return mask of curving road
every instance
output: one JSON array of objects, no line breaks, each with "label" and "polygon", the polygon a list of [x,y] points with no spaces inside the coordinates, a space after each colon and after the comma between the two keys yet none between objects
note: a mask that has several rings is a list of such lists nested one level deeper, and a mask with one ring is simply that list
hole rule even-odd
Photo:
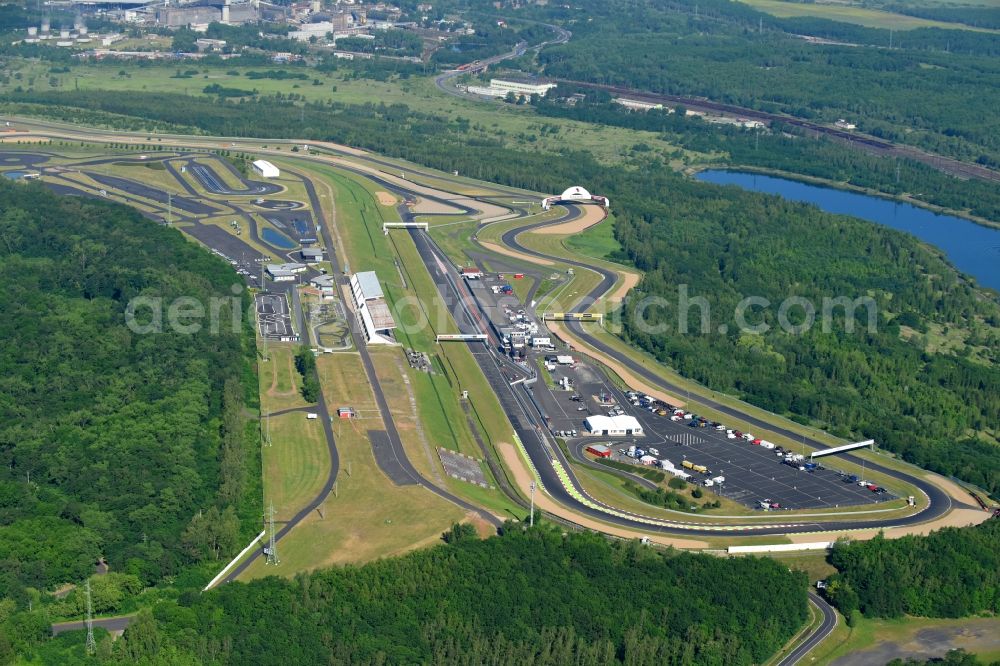
[{"label": "curving road", "polygon": [[787,655],[777,663],[777,666],[793,666],[799,662],[821,642],[828,637],[837,626],[838,618],[836,611],[821,597],[810,590],[808,594],[810,603],[822,613],[823,620],[820,626],[805,640],[797,646]]},{"label": "curving road", "polygon": [[544,26],[556,33],[554,38],[529,47],[523,42],[519,43],[509,52],[481,60],[478,64],[462,70],[450,70],[436,76],[434,80],[437,88],[447,94],[460,97],[468,97],[470,94],[459,90],[448,84],[451,80],[463,74],[474,73],[484,71],[491,65],[510,59],[524,55],[527,51],[539,51],[546,46],[567,43],[571,37],[572,33],[564,28],[555,25],[521,19],[507,19],[511,21],[516,20],[520,22]]}]

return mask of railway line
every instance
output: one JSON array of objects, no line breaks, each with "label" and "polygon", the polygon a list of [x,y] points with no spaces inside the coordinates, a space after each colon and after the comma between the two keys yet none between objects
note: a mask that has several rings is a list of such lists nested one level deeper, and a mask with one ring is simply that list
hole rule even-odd
[{"label": "railway line", "polygon": [[899,157],[916,161],[956,177],[968,179],[972,178],[1000,184],[1000,172],[982,166],[928,153],[914,147],[898,144],[875,137],[830,126],[791,116],[752,109],[710,100],[706,98],[641,91],[621,86],[558,78],[554,81],[576,86],[601,90],[639,100],[680,105],[697,110],[709,111],[722,115],[765,122],[769,124],[778,122],[801,129],[815,136],[825,136],[881,156]]}]

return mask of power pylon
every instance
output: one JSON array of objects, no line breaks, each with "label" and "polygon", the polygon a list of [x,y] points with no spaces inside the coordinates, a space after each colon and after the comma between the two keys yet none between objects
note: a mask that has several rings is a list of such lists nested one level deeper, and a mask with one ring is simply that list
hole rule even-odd
[{"label": "power pylon", "polygon": [[275,512],[272,501],[269,506],[268,513],[268,525],[269,537],[268,548],[266,552],[266,564],[272,564],[276,565],[280,563],[276,547],[274,521],[274,516]]},{"label": "power pylon", "polygon": [[92,603],[90,581],[88,577],[85,584],[86,600],[86,626],[87,630],[86,645],[86,652],[91,655],[96,653],[96,643],[93,630]]}]

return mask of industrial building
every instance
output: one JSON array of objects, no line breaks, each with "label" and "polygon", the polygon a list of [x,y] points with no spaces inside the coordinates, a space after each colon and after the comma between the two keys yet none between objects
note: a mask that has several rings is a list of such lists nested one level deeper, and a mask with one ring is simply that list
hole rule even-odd
[{"label": "industrial building", "polygon": [[271,279],[276,282],[293,281],[297,279],[298,274],[306,270],[306,265],[298,263],[286,263],[282,264],[268,264],[266,267],[267,272]]},{"label": "industrial building", "polygon": [[165,6],[157,8],[155,14],[155,22],[159,25],[167,27],[182,27],[198,25],[207,25],[213,22],[236,25],[259,20],[259,13],[255,3],[245,2],[231,4],[229,0],[224,0],[220,2],[200,2],[195,4],[180,6]]},{"label": "industrial building", "polygon": [[555,83],[526,80],[497,79],[493,78],[488,87],[471,85],[467,87],[468,93],[490,97],[506,97],[508,93],[513,93],[517,96],[529,97],[533,95],[544,97],[548,91],[556,87]]},{"label": "industrial building", "polygon": [[473,280],[477,280],[483,278],[483,272],[478,268],[474,266],[469,267],[463,267],[461,270],[461,276],[466,279]]},{"label": "industrial building", "polygon": [[319,41],[338,31],[346,30],[354,25],[354,20],[351,14],[345,12],[325,16],[326,20],[309,23],[304,23],[299,26],[297,30],[289,31],[289,38],[301,41],[308,41],[314,37]]},{"label": "industrial building", "polygon": [[390,331],[396,327],[377,277],[374,271],[355,273],[350,280],[351,288],[358,316],[363,326],[369,344],[394,344],[390,336]]},{"label": "industrial building", "polygon": [[512,92],[518,95],[523,95],[528,96],[535,94],[544,97],[549,90],[557,87],[557,84],[548,82],[518,79],[499,79],[495,78],[490,80],[490,87],[501,91],[504,96],[508,92]]},{"label": "industrial building", "polygon": [[336,282],[334,277],[329,275],[320,275],[311,279],[309,283],[312,287],[316,288],[324,298],[334,298],[336,291]]},{"label": "industrial building", "polygon": [[278,178],[280,175],[280,170],[274,165],[268,161],[264,160],[257,160],[253,162],[253,168],[257,174],[264,178]]},{"label": "industrial building", "polygon": [[616,103],[630,110],[642,111],[657,110],[661,110],[665,107],[660,103],[650,102],[619,97],[612,100]]},{"label": "industrial building", "polygon": [[640,436],[644,434],[642,426],[635,417],[627,415],[610,416],[600,415],[593,415],[585,418],[585,426],[589,434],[608,436]]},{"label": "industrial building", "polygon": [[587,452],[601,458],[610,458],[612,454],[611,450],[608,446],[600,444],[593,444],[586,447]]},{"label": "industrial building", "polygon": [[301,248],[300,254],[304,263],[309,264],[317,263],[323,261],[323,252],[321,248]]}]

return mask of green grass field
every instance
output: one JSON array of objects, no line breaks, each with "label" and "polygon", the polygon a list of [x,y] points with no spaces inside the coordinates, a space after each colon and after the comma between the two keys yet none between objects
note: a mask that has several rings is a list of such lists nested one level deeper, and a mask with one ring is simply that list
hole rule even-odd
[{"label": "green grass field", "polygon": [[[333,424],[341,468],[335,493],[328,496],[318,511],[312,513],[279,543],[280,566],[270,568],[259,559],[243,575],[244,580],[270,575],[292,576],[297,572],[345,563],[356,563],[402,553],[419,546],[434,543],[449,525],[464,518],[464,511],[418,486],[396,487],[376,465],[366,433],[368,429],[381,429],[382,425],[359,356],[354,353],[324,354],[317,358],[317,366],[324,395],[333,409],[340,405],[352,405],[358,410],[358,419],[338,420]],[[297,466],[280,462],[279,475],[298,479]],[[302,476],[303,487],[311,481]]]},{"label": "green grass field", "polygon": [[572,235],[565,238],[565,245],[579,255],[590,257],[607,262],[609,255],[622,250],[622,246],[614,236],[614,215],[610,213],[605,220],[581,233]]},{"label": "green grass field", "polygon": [[[346,79],[343,72],[324,73],[310,70],[310,76],[322,82],[318,86],[306,81],[246,78],[245,72],[255,68],[236,68],[225,65],[184,64],[181,69],[197,69],[199,73],[191,78],[173,78],[177,68],[172,66],[135,67],[126,63],[116,63],[112,66],[90,65],[74,65],[70,73],[51,76],[45,64],[23,60],[9,64],[10,73],[20,72],[20,81],[12,75],[7,86],[0,85],[0,94],[19,86],[36,90],[63,90],[77,87],[81,90],[105,90],[112,93],[143,92],[164,92],[201,96],[205,87],[212,84],[258,92],[263,95],[278,93],[302,95],[308,101],[333,101],[351,104],[382,102],[386,104],[404,104],[418,111],[468,120],[472,135],[482,138],[501,139],[506,145],[535,151],[556,152],[569,143],[580,149],[589,151],[605,163],[617,163],[629,158],[632,144],[644,143],[653,149],[647,156],[668,160],[677,147],[665,141],[656,132],[642,132],[555,118],[539,118],[529,108],[463,99],[441,93],[435,86],[432,78],[415,78],[385,82]],[[470,181],[469,192],[482,191],[481,187]],[[116,75],[122,70],[129,74],[125,77]],[[693,159],[699,154],[688,153]]]},{"label": "green grass field", "polygon": [[757,9],[781,18],[802,17],[816,17],[874,28],[900,30],[909,30],[919,28],[963,29],[986,32],[998,32],[993,30],[987,30],[961,24],[926,19],[839,2],[790,2],[782,0],[739,0]]},{"label": "green grass field", "polygon": [[866,654],[871,663],[883,663],[893,658],[882,651],[867,653],[872,649],[881,647],[886,649],[890,643],[898,651],[920,656],[922,660],[934,656],[941,657],[949,649],[963,648],[967,651],[976,655],[985,663],[992,663],[1000,657],[1000,618],[978,618],[940,619],[907,617],[889,620],[863,618],[857,626],[849,629],[841,616],[839,626],[829,638],[818,645],[810,655],[817,666],[829,665],[844,656],[853,655],[856,663],[865,663]]},{"label": "green grass field", "polygon": [[270,418],[270,433],[271,445],[262,447],[265,485],[265,498],[268,503],[273,502],[276,512],[276,520],[285,520],[291,517],[315,497],[326,480],[330,465],[329,453],[324,438],[322,425],[318,419],[308,420],[304,412],[293,412]]}]

